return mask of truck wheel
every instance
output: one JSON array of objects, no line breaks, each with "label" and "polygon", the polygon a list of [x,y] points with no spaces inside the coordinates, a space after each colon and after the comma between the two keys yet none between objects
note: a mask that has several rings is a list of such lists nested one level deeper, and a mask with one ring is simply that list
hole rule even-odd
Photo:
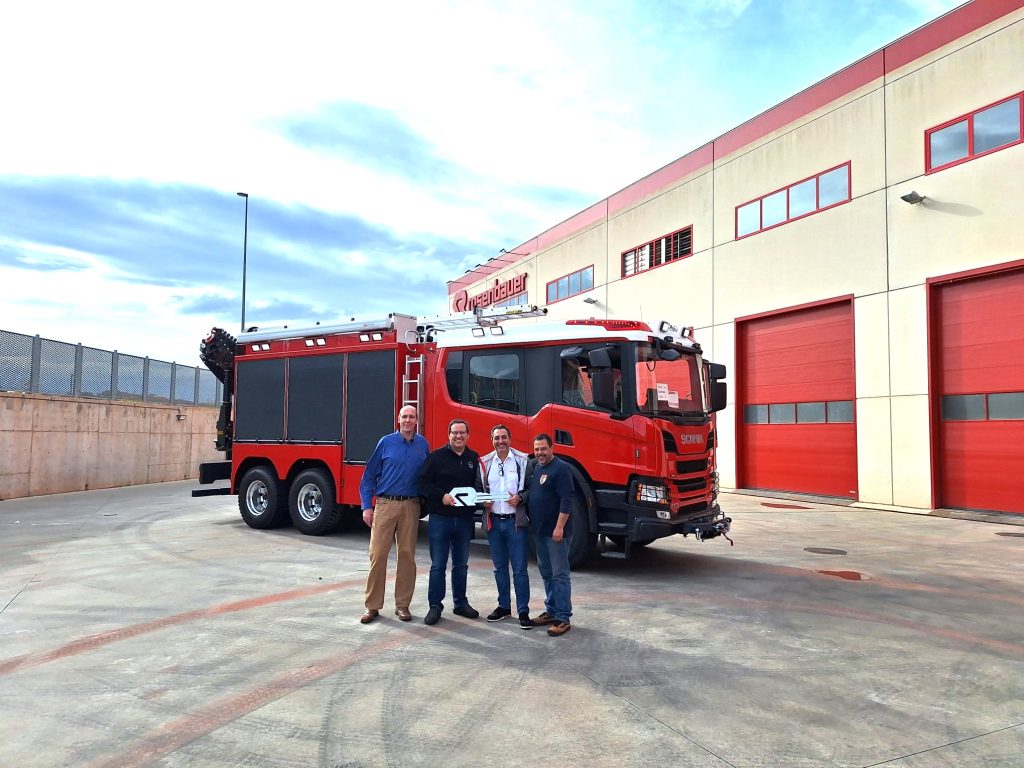
[{"label": "truck wheel", "polygon": [[569,543],[569,561],[571,570],[575,570],[586,564],[596,549],[597,535],[589,531],[589,518],[584,493],[580,486],[576,484],[575,489],[573,507],[570,519],[572,528],[572,533]]},{"label": "truck wheel", "polygon": [[335,530],[340,520],[342,511],[336,500],[333,480],[324,469],[309,469],[300,473],[293,482],[289,501],[289,512],[294,526],[303,533],[309,535],[323,535]]},{"label": "truck wheel", "polygon": [[284,502],[286,493],[283,484],[275,476],[273,472],[265,467],[254,467],[245,473],[238,488],[238,503],[241,517],[249,527],[262,530],[274,528],[287,524],[288,518]]}]

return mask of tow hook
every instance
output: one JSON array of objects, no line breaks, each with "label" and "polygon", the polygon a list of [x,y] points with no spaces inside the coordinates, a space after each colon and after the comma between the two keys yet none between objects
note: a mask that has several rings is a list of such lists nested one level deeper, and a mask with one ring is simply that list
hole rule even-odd
[{"label": "tow hook", "polygon": [[698,541],[704,541],[720,536],[724,537],[730,544],[730,546],[734,546],[734,542],[728,535],[731,525],[731,518],[725,517],[717,522],[709,529],[699,529],[694,533]]}]

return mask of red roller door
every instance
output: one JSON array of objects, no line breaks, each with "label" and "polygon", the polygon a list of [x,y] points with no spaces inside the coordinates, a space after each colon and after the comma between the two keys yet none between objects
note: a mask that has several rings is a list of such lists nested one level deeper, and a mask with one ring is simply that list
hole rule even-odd
[{"label": "red roller door", "polygon": [[938,351],[935,367],[939,398],[936,404],[940,505],[950,507],[1024,513],[1024,270],[933,285],[934,328]]},{"label": "red roller door", "polygon": [[739,483],[742,487],[791,491],[857,499],[857,486],[853,316],[852,301],[848,300],[737,322]]}]

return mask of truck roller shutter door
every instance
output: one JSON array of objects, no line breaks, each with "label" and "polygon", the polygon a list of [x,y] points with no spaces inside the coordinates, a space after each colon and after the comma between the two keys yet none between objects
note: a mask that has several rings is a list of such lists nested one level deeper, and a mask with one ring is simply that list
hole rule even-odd
[{"label": "truck roller shutter door", "polygon": [[737,321],[737,361],[738,479],[740,487],[794,492],[857,499],[857,486],[853,314],[852,301],[846,300]]},{"label": "truck roller shutter door", "polygon": [[933,408],[937,437],[939,506],[1024,514],[1024,330],[1024,269],[951,282],[932,285],[933,329],[937,359],[933,360],[933,380],[938,397]]},{"label": "truck roller shutter door", "polygon": [[396,353],[393,349],[380,351],[349,353],[347,363],[345,457],[345,461],[364,462],[368,460],[381,436],[396,431]]}]

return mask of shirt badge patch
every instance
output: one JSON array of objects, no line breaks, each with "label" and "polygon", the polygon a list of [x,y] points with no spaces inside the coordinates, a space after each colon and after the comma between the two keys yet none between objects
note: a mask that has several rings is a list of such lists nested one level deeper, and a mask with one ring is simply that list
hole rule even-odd
[{"label": "shirt badge patch", "polygon": [[544,475],[540,475],[539,482],[542,486],[544,484],[548,477],[545,473]]},{"label": "shirt badge patch", "polygon": [[467,466],[471,469],[475,468],[475,464],[473,460],[468,460],[467,462]]}]

